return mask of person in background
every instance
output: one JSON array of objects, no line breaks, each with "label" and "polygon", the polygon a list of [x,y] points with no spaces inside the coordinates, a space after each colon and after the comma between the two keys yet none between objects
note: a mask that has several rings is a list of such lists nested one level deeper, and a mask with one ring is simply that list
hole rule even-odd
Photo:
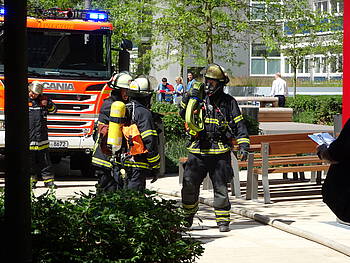
[{"label": "person in background", "polygon": [[275,77],[275,79],[272,84],[271,93],[270,91],[270,96],[278,97],[278,106],[280,107],[284,107],[285,105],[285,99],[288,94],[287,84],[286,81],[281,78],[281,73],[277,72],[274,77]]},{"label": "person in background", "polygon": [[164,101],[172,103],[173,101],[173,97],[174,87],[170,84],[167,82],[167,78],[163,77],[165,78],[162,78],[162,82],[158,85],[157,92],[158,96],[156,97],[158,98],[157,100],[161,102]]},{"label": "person in background", "polygon": [[29,135],[30,147],[29,145],[30,153],[30,172],[32,183],[32,188],[35,190],[38,179],[38,175],[40,175],[44,181],[44,186],[51,188],[58,188],[54,183],[54,174],[52,170],[49,153],[48,151],[49,147],[47,120],[47,115],[50,113],[55,113],[57,109],[56,105],[45,95],[43,95],[43,84],[38,81],[33,81],[28,87],[29,96],[28,100],[29,112]]},{"label": "person in background", "polygon": [[188,72],[187,76],[188,82],[187,80],[186,93],[189,93],[192,87],[194,82],[196,81],[193,72]]},{"label": "person in background", "polygon": [[174,104],[179,104],[181,102],[183,94],[184,94],[184,90],[183,81],[182,77],[176,77],[175,82],[176,80],[176,84],[174,88],[174,96],[173,100]]}]

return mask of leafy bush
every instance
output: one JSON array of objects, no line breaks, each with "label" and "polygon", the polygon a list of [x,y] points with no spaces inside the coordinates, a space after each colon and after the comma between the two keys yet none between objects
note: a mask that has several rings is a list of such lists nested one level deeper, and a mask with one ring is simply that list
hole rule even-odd
[{"label": "leafy bush", "polygon": [[250,135],[258,135],[261,131],[259,127],[259,122],[257,120],[250,116],[245,114],[243,114],[244,121],[248,131],[249,136]]},{"label": "leafy bush", "polygon": [[180,157],[184,157],[188,155],[188,151],[186,147],[188,140],[187,138],[178,138],[176,139],[170,140],[166,142],[165,146],[166,158],[166,169],[167,173],[174,173],[178,172],[178,168],[179,160]]},{"label": "leafy bush", "polygon": [[[175,205],[177,201],[161,199],[151,192],[141,193],[126,190],[98,195],[90,193],[67,201],[59,200],[52,194],[47,193],[32,200],[32,232],[33,262],[42,263],[52,262],[91,263],[101,262],[105,263],[120,262],[126,263],[151,262],[163,262],[167,263],[184,262],[194,262],[195,258],[203,253],[203,249],[199,242],[183,234],[183,216],[180,209]],[[3,208],[1,208],[0,218],[3,218]]]},{"label": "leafy bush", "polygon": [[151,107],[151,111],[159,113],[165,113],[174,112],[178,112],[179,110],[178,106],[174,104],[172,104],[165,102],[154,102]]},{"label": "leafy bush", "polygon": [[294,121],[305,122],[309,123],[322,124],[333,125],[333,116],[341,113],[342,109],[342,96],[318,96],[302,95],[298,95],[294,98],[288,96],[286,106],[293,108],[293,117]]}]

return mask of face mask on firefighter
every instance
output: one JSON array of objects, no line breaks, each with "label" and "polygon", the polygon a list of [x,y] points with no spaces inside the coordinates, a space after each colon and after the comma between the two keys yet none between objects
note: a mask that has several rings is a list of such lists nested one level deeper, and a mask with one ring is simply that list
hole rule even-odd
[{"label": "face mask on firefighter", "polygon": [[214,79],[206,78],[206,93],[211,94],[215,92],[220,86],[220,85],[219,81],[218,81]]}]

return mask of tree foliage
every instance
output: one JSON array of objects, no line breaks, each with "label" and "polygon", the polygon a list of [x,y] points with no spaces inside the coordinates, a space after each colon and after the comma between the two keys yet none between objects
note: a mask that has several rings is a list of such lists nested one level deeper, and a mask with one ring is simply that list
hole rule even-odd
[{"label": "tree foliage", "polygon": [[262,29],[261,36],[264,42],[270,50],[280,50],[283,55],[288,58],[288,63],[292,66],[294,78],[294,96],[296,93],[297,70],[306,55],[319,54],[328,54],[331,52],[339,52],[342,45],[341,37],[342,33],[341,27],[342,19],[340,16],[313,9],[308,0],[292,0],[286,1],[282,4],[272,0],[265,0],[266,10],[278,10],[275,12],[266,12],[260,17],[265,25]]},{"label": "tree foliage", "polygon": [[247,18],[249,7],[246,1],[222,0],[209,0],[203,1],[197,0],[193,1],[185,0],[166,0],[164,5],[159,12],[162,14],[155,22],[158,36],[159,34],[158,44],[167,43],[166,47],[168,51],[167,57],[173,57],[178,61],[180,57],[180,63],[184,63],[188,58],[193,60],[198,65],[204,65],[208,63],[212,63],[219,59],[223,59],[227,62],[232,63],[237,63],[234,54],[234,48],[242,45],[247,44],[247,33],[254,32],[254,28],[250,24]]}]

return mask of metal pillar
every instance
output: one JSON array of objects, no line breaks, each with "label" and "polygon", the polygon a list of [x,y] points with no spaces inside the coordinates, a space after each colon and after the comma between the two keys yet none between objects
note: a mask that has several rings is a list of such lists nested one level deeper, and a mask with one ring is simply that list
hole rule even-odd
[{"label": "metal pillar", "polygon": [[5,144],[5,227],[3,236],[4,240],[3,244],[5,249],[1,257],[7,262],[31,262],[31,243],[30,232],[31,228],[30,207],[30,180],[28,171],[29,165],[28,111],[27,67],[26,15],[27,11],[27,1],[19,0],[5,0],[5,42],[4,51],[5,99],[5,125],[6,129]]}]

